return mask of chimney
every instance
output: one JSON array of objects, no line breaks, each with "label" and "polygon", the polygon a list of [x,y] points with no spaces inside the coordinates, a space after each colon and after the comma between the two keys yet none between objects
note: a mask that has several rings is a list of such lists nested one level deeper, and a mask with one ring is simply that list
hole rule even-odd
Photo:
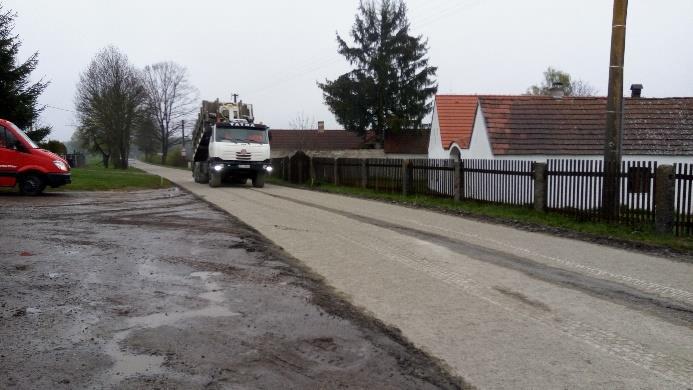
[{"label": "chimney", "polygon": [[565,95],[565,91],[563,83],[559,82],[554,82],[552,86],[549,91],[550,91],[550,93],[553,98],[560,99],[564,97]]},{"label": "chimney", "polygon": [[319,121],[317,122],[318,132],[320,132],[321,133],[325,131],[325,128],[324,121]]},{"label": "chimney", "polygon": [[630,89],[632,92],[631,97],[634,98],[640,98],[642,93],[643,85],[641,84],[632,84],[630,88]]}]

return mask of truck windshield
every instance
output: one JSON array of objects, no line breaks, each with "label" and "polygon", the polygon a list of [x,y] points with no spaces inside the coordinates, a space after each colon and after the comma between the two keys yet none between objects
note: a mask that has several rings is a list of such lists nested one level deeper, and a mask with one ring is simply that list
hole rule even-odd
[{"label": "truck windshield", "polygon": [[217,128],[215,134],[215,141],[218,142],[255,143],[264,144],[268,143],[267,135],[267,131],[262,130],[239,128]]},{"label": "truck windshield", "polygon": [[31,148],[38,148],[38,146],[27,136],[25,132],[20,129],[13,124],[10,124],[11,126],[14,130],[17,135],[23,139],[29,144]]}]

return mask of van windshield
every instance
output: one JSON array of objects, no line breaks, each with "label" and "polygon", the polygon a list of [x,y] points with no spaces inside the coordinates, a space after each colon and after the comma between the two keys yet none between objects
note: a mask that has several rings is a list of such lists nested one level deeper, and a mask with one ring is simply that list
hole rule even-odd
[{"label": "van windshield", "polygon": [[267,134],[267,130],[262,130],[243,128],[216,128],[215,141],[218,142],[243,143],[253,143],[264,144],[268,143]]},{"label": "van windshield", "polygon": [[26,134],[26,133],[13,124],[10,123],[10,124],[12,128],[18,136],[25,140],[27,144],[29,144],[31,148],[38,148],[38,147]]}]

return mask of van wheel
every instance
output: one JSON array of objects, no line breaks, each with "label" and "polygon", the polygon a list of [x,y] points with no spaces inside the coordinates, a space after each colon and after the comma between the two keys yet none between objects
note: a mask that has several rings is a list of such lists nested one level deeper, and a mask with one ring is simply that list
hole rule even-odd
[{"label": "van wheel", "polygon": [[258,172],[253,178],[252,183],[253,187],[258,188],[263,188],[265,183],[265,176],[264,172]]},{"label": "van wheel", "polygon": [[24,195],[30,196],[34,196],[38,195],[42,193],[46,186],[46,185],[40,176],[34,174],[30,174],[20,178],[19,182],[19,186],[20,192]]},{"label": "van wheel", "polygon": [[210,173],[209,184],[209,186],[214,188],[222,186],[221,185],[222,181],[222,177],[220,173]]}]

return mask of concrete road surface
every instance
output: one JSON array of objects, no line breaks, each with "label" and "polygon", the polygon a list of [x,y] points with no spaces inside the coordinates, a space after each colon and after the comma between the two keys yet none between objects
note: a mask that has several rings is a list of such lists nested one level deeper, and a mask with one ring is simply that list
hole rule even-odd
[{"label": "concrete road surface", "polygon": [[693,389],[693,264],[469,220],[463,218],[372,201],[270,185],[261,190],[245,186],[210,187],[193,182],[190,172],[137,163],[138,167],[160,175],[240,218],[324,277],[355,304],[398,329],[417,346],[446,362],[453,372],[479,388],[500,389]]}]

